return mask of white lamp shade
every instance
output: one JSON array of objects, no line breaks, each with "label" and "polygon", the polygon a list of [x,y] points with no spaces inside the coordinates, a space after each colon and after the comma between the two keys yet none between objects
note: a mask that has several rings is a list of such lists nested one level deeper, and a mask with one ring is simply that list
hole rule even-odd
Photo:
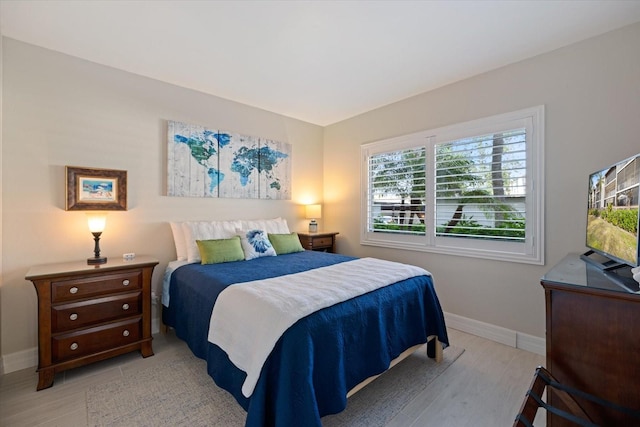
[{"label": "white lamp shade", "polygon": [[319,204],[313,204],[309,205],[306,205],[306,218],[309,219],[316,219],[321,218],[321,205]]},{"label": "white lamp shade", "polygon": [[90,232],[94,233],[95,232],[103,232],[105,228],[106,222],[106,214],[102,213],[94,213],[92,214],[87,214],[88,224]]}]

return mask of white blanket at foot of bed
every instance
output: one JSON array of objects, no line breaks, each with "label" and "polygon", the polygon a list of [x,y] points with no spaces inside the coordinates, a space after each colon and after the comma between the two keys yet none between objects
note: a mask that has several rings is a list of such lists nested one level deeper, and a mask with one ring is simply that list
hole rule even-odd
[{"label": "white blanket at foot of bed", "polygon": [[289,275],[232,285],[221,292],[214,306],[211,318],[208,340],[225,351],[233,364],[248,374],[241,391],[248,398],[253,392],[263,365],[280,337],[286,330],[300,319],[321,309],[397,282],[417,276],[430,275],[428,271],[415,266],[389,261],[371,258],[363,258]]}]

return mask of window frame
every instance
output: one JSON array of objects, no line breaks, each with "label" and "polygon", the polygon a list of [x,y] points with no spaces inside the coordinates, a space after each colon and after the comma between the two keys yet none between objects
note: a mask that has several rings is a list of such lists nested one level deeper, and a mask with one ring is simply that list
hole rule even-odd
[{"label": "window frame", "polygon": [[[360,243],[364,245],[487,259],[544,265],[544,105],[515,111],[434,129],[373,142],[361,145],[361,218]],[[521,127],[526,128],[526,222],[524,243],[445,236],[436,236],[435,211],[435,170],[434,157],[436,145],[465,138],[497,133]],[[410,235],[369,231],[369,158],[374,155],[418,147],[422,145],[426,145],[425,208],[426,235]]]}]

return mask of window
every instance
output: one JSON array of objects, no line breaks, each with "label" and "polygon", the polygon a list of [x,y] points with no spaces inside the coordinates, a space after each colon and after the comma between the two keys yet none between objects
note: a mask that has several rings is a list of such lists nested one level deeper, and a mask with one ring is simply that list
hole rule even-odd
[{"label": "window", "polygon": [[543,243],[543,190],[544,106],[529,109],[368,144],[362,146],[362,184],[363,188],[361,244],[538,264],[544,264]]}]

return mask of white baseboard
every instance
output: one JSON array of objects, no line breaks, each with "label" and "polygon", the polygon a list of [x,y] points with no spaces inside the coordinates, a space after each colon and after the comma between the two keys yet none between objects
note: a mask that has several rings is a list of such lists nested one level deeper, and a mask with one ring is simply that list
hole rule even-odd
[{"label": "white baseboard", "polygon": [[[445,313],[445,319],[448,326],[449,327],[507,345],[542,355],[546,354],[545,350],[546,344],[544,339],[483,322],[450,313]],[[3,356],[0,362],[0,373],[5,374],[16,371],[37,366],[38,358],[37,346],[33,348]],[[155,315],[152,319],[152,334],[157,334],[160,330],[160,323],[159,319]]]},{"label": "white baseboard", "polygon": [[160,320],[156,318],[153,318],[152,320],[151,327],[151,331],[152,335],[155,335],[159,333],[160,331]]},{"label": "white baseboard", "polygon": [[3,375],[16,371],[29,368],[35,368],[38,364],[38,351],[37,346],[29,349],[9,354],[2,357],[0,369]]},{"label": "white baseboard", "polygon": [[475,335],[513,347],[539,354],[544,356],[546,353],[546,344],[544,339],[539,337],[534,336],[515,331],[495,325],[479,321],[454,314],[445,312],[444,315],[447,326],[461,331]]},{"label": "white baseboard", "polygon": [[546,356],[546,343],[545,339],[535,336],[518,332],[517,335],[517,343],[516,347],[534,353],[544,356]]}]

